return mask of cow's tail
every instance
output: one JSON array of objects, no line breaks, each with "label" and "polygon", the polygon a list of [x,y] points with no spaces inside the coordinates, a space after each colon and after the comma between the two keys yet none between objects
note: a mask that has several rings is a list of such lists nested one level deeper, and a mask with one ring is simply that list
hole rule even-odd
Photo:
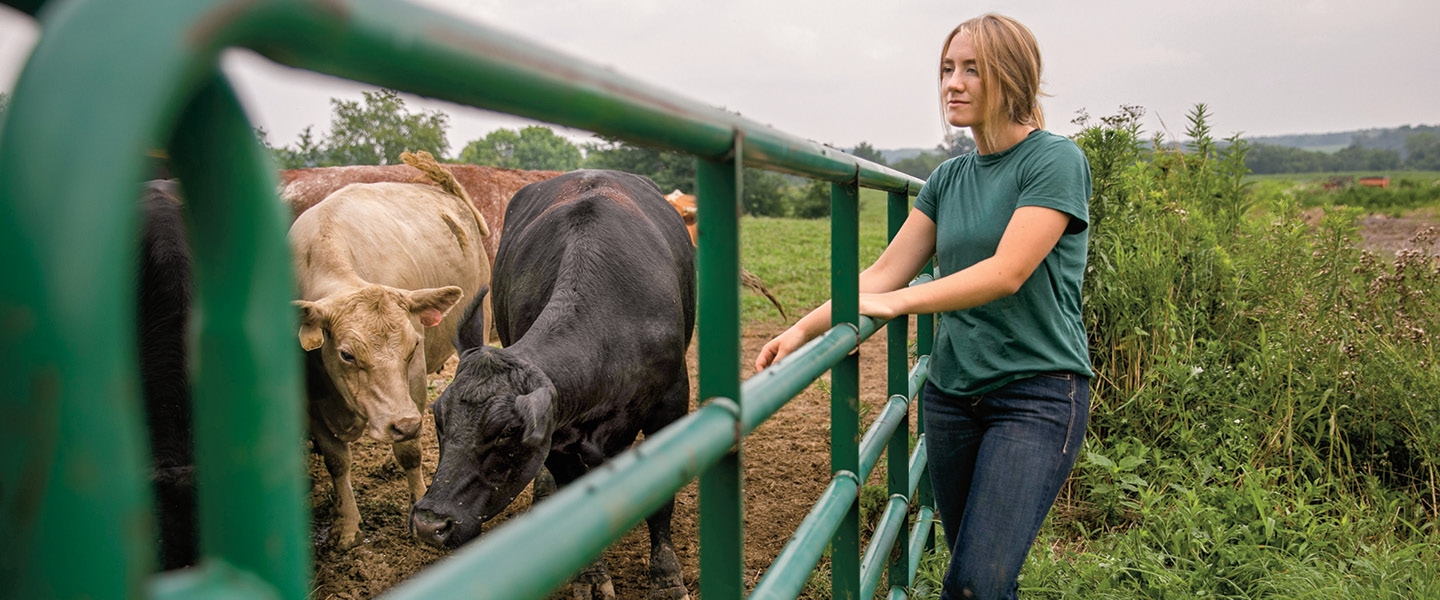
[{"label": "cow's tail", "polygon": [[433,183],[446,192],[464,201],[465,206],[469,208],[476,221],[482,236],[490,236],[490,230],[484,218],[475,207],[471,198],[452,173],[443,166],[429,153],[422,150],[415,153],[403,152],[400,157],[403,162],[421,171],[423,177],[417,178],[417,182]]},{"label": "cow's tail", "polygon": [[770,291],[765,283],[759,277],[742,267],[740,277],[742,285],[766,297],[777,309],[784,320],[788,320],[786,313],[781,304]]}]

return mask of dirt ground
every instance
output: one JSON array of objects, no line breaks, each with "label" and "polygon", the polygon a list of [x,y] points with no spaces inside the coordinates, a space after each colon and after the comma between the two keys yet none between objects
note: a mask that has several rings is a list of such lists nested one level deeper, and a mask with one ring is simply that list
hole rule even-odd
[{"label": "dirt ground", "polygon": [[[408,532],[409,507],[402,471],[395,463],[388,446],[365,439],[352,445],[354,486],[362,518],[363,543],[347,552],[336,552],[327,537],[336,517],[332,486],[318,454],[309,459],[316,568],[314,598],[322,600],[358,600],[373,597],[448,554],[417,542]],[[822,383],[811,386],[745,439],[745,577],[747,588],[757,583],[829,482],[829,388]],[[604,553],[620,600],[645,598],[647,582],[648,539],[643,522]],[[698,598],[697,486],[693,481],[677,494],[673,525],[673,539],[691,595]],[[863,409],[885,401],[885,334],[883,329],[861,347],[861,387],[862,419],[868,421],[876,411]],[[784,329],[784,324],[748,326],[743,335],[744,362],[749,365],[763,344]],[[432,420],[428,415],[422,435],[427,482],[439,455]],[[506,512],[485,527],[487,531],[527,508],[530,500],[527,489]],[[448,383],[455,361],[430,381],[436,394]],[[696,368],[694,344],[689,352],[693,391]],[[882,477],[883,459],[871,481]],[[747,377],[752,369],[744,367],[741,372]]]},{"label": "dirt ground", "polygon": [[[1417,235],[1428,228],[1440,226],[1440,215],[1427,210],[1420,210],[1407,215],[1398,217],[1375,213],[1366,215],[1359,220],[1360,234],[1359,246],[1386,258],[1393,258],[1396,252],[1412,246]],[[1323,209],[1313,208],[1303,212],[1303,219],[1310,225],[1318,225],[1324,215]],[[1432,255],[1440,255],[1440,245],[1432,243],[1425,249]]]},{"label": "dirt ground", "polygon": [[[1400,217],[1393,217],[1381,214],[1373,214],[1365,216],[1360,223],[1363,240],[1359,245],[1382,256],[1391,257],[1399,250],[1409,247],[1417,234],[1429,227],[1440,227],[1440,215],[1434,215],[1418,213]],[[1431,255],[1440,255],[1440,245],[1431,243],[1428,250]]]}]

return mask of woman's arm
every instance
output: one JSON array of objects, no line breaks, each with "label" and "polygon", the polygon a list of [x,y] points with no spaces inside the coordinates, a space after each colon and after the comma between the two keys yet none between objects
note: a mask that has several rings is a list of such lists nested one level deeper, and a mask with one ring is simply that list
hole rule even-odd
[{"label": "woman's arm", "polygon": [[1024,206],[1015,210],[1004,232],[994,255],[963,270],[919,286],[889,288],[894,291],[867,293],[862,287],[860,299],[860,313],[878,319],[889,319],[902,314],[924,314],[971,308],[1015,293],[1050,252],[1063,234],[1071,219],[1069,215],[1054,209],[1036,206]]},{"label": "woman's arm", "polygon": [[[859,287],[863,298],[866,293],[888,292],[902,287],[915,277],[934,253],[935,241],[935,223],[919,210],[912,210],[900,230],[879,258],[859,275]],[[759,371],[788,354],[831,327],[831,304],[827,301],[801,319],[762,348],[756,360],[755,367]]]}]

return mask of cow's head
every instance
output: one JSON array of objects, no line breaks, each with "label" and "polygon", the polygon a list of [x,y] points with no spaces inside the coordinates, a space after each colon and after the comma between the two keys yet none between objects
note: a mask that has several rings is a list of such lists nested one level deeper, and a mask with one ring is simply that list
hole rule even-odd
[{"label": "cow's head", "polygon": [[483,291],[467,310],[460,329],[458,344],[461,356],[454,380],[432,406],[439,443],[439,460],[431,486],[412,511],[412,531],[425,543],[439,547],[456,547],[479,535],[482,523],[504,510],[539,472],[548,454],[555,425],[555,389],[547,376],[537,368],[502,351],[484,345],[486,331],[480,306]]},{"label": "cow's head", "polygon": [[419,433],[426,386],[425,328],[439,325],[445,314],[458,303],[464,291],[456,286],[408,291],[379,285],[368,285],[361,288],[312,301],[295,301],[301,311],[300,344],[307,351],[319,351],[325,369],[344,402],[343,410],[329,411],[321,417],[342,438],[353,439],[359,435],[354,424],[364,423],[364,433],[381,442],[397,442],[412,439]]}]

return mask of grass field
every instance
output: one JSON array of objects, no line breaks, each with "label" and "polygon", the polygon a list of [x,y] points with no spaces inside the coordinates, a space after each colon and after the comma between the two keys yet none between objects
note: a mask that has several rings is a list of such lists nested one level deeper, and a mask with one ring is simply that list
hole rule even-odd
[{"label": "grass field", "polygon": [[1411,171],[1407,170],[1387,171],[1376,171],[1323,172],[1317,173],[1290,173],[1255,175],[1249,175],[1246,180],[1257,181],[1290,181],[1300,183],[1326,181],[1334,177],[1370,177],[1374,176],[1389,177],[1393,180],[1404,179],[1410,179],[1420,181],[1431,181],[1440,180],[1440,171]]},{"label": "grass field", "polygon": [[[763,280],[784,306],[792,323],[807,312],[830,298],[830,221],[826,219],[794,219],[745,216],[741,221],[742,265]],[[886,193],[862,188],[860,197],[859,246],[859,263],[862,270],[876,259],[884,249],[886,238]],[[770,303],[756,294],[742,294],[742,322],[781,322],[781,316]]]}]

